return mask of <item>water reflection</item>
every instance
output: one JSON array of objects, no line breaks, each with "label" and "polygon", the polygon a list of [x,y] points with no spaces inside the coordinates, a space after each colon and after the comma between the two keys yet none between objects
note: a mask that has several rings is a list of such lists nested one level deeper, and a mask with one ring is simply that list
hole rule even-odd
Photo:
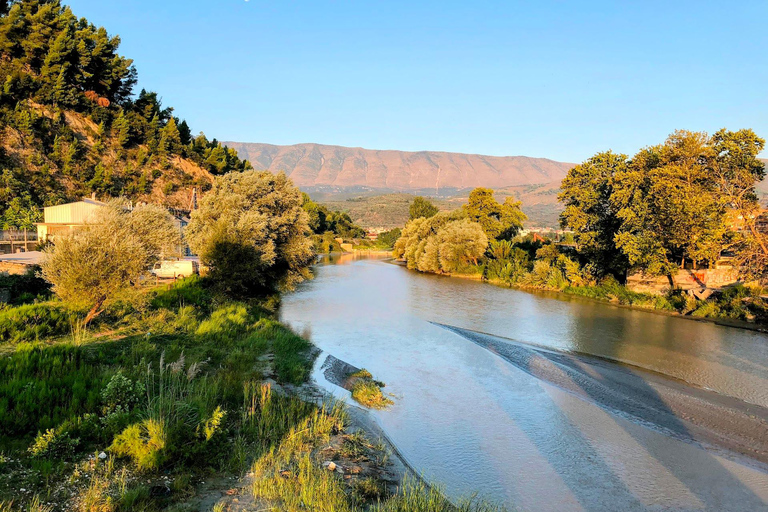
[{"label": "water reflection", "polygon": [[[596,354],[648,368],[755,403],[766,405],[766,337],[760,334],[576,300],[565,300],[502,289],[475,282],[417,274],[384,262],[352,257],[318,268],[317,278],[283,300],[282,317],[297,328],[310,327],[314,342],[322,349],[357,366],[369,368],[399,398],[392,409],[372,414],[413,465],[445,486],[453,496],[476,491],[527,510],[762,510],[768,500],[768,475],[755,467],[732,461],[612,413],[536,377],[462,337],[429,322],[440,322],[550,347]],[[651,398],[656,391],[650,386],[642,391]],[[331,390],[344,397],[345,392],[326,383]],[[657,398],[655,407],[665,409],[664,400]]]}]

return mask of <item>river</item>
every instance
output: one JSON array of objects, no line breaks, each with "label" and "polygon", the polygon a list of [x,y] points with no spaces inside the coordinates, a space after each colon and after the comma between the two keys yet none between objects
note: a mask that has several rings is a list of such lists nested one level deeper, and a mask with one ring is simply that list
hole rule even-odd
[{"label": "river", "polygon": [[411,466],[454,498],[475,494],[515,509],[537,511],[690,510],[737,511],[768,510],[768,335],[562,296],[521,292],[474,281],[416,273],[381,259],[346,255],[318,264],[315,278],[284,298],[280,317],[323,350],[313,376],[318,383],[341,398],[349,394],[326,380],[319,367],[327,354],[371,371],[394,397],[394,407],[370,413]]}]

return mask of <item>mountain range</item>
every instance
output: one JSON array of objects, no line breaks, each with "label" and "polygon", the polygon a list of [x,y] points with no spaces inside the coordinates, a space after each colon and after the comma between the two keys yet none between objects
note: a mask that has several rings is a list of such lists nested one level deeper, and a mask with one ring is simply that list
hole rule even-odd
[{"label": "mountain range", "polygon": [[432,195],[440,196],[450,192],[480,187],[500,188],[514,186],[536,185],[559,182],[574,164],[521,156],[508,156],[504,157],[433,151],[410,152],[391,150],[376,150],[309,143],[284,146],[260,143],[227,142],[223,143],[236,150],[241,158],[249,160],[255,168],[274,172],[285,171],[297,185],[303,189],[329,187],[337,189],[361,188],[403,192],[431,191]]}]

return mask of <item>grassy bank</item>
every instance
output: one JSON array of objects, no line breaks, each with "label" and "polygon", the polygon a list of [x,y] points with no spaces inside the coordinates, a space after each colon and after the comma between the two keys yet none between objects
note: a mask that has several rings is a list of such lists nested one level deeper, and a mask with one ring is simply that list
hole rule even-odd
[{"label": "grassy bank", "polygon": [[636,309],[648,310],[697,319],[714,321],[737,327],[757,327],[768,324],[768,304],[762,296],[762,290],[740,285],[726,288],[706,300],[700,300],[680,290],[671,290],[663,294],[654,294],[634,292],[613,280],[607,280],[598,285],[565,286],[561,288],[544,286],[534,286],[524,283],[511,283],[498,279],[486,279],[492,284],[530,291],[550,291]]},{"label": "grassy bank", "polygon": [[[344,409],[336,404],[321,405],[300,399],[294,390],[306,383],[312,364],[312,345],[274,319],[274,302],[230,302],[212,294],[202,279],[191,278],[167,287],[145,289],[110,308],[89,333],[76,328],[77,313],[54,301],[7,308],[0,312],[2,331],[0,363],[0,512],[28,510],[123,511],[198,510],[207,503],[215,510],[235,510],[249,500],[267,510],[365,510],[375,506],[383,510],[455,510],[440,496],[437,507],[425,497],[433,491],[413,492],[409,486],[400,490],[386,470],[386,451],[361,434],[350,433]],[[247,485],[239,479],[248,474]]]}]

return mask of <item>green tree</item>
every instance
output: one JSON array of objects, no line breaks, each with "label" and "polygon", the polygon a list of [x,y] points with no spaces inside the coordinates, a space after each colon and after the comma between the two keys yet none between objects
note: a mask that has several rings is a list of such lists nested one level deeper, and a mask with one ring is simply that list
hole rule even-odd
[{"label": "green tree", "polygon": [[446,224],[438,233],[437,239],[440,268],[446,272],[457,272],[471,264],[477,265],[479,260],[485,252],[488,246],[488,239],[480,225],[468,219],[461,219]]},{"label": "green tree", "polygon": [[46,250],[41,267],[43,277],[53,285],[53,291],[62,299],[77,307],[89,309],[83,321],[85,326],[103,311],[103,307],[111,301],[124,289],[138,282],[158,259],[172,255],[177,251],[180,243],[180,235],[169,213],[161,207],[153,205],[142,205],[130,211],[123,203],[115,202],[100,210],[91,223],[69,235],[56,237],[54,245]]},{"label": "green tree", "polygon": [[126,117],[122,111],[112,125],[112,130],[120,147],[127,148],[131,142],[131,127]]},{"label": "green tree", "polygon": [[441,212],[429,218],[419,217],[408,222],[394,246],[393,257],[404,260],[409,268],[425,272],[456,272],[471,264],[477,265],[478,261],[483,255],[488,245],[488,238],[480,225],[466,218],[462,210],[452,212]]},{"label": "green tree", "polygon": [[210,269],[209,275],[222,291],[234,297],[247,297],[289,288],[311,277],[310,268],[313,258],[312,244],[309,235],[308,215],[302,207],[302,194],[283,173],[274,175],[266,171],[246,171],[217,177],[213,187],[201,200],[199,209],[194,211],[185,234],[191,248]]},{"label": "green tree", "polygon": [[688,260],[696,265],[700,260],[715,261],[721,249],[723,240],[725,205],[717,191],[709,164],[713,155],[705,133],[678,131],[671,135],[663,145],[643,150],[634,157],[630,165],[615,174],[612,202],[622,223],[615,237],[616,246],[627,256],[630,264],[649,274],[668,276],[672,285],[674,272]]},{"label": "green tree", "polygon": [[420,217],[429,218],[433,216],[439,212],[438,208],[429,200],[420,196],[414,197],[414,199],[409,208],[409,219],[412,220]]},{"label": "green tree", "polygon": [[749,279],[759,279],[764,282],[768,276],[768,236],[757,228],[757,222],[763,212],[754,187],[766,177],[765,164],[756,157],[765,148],[765,140],[757,136],[752,130],[746,129],[734,132],[723,129],[712,135],[711,142],[714,157],[711,165],[718,190],[730,211],[731,222],[741,218],[739,229],[729,245],[736,251],[738,263],[745,277]]},{"label": "green tree", "polygon": [[464,207],[464,211],[469,219],[480,224],[489,239],[512,239],[522,228],[527,216],[521,211],[521,202],[515,202],[513,198],[507,197],[504,203],[500,204],[494,197],[494,191],[487,188],[476,188],[470,194],[468,203]]},{"label": "green tree", "polygon": [[574,239],[584,260],[594,263],[600,274],[612,274],[618,278],[623,279],[629,264],[627,257],[615,244],[615,237],[621,227],[621,223],[615,203],[611,201],[613,195],[614,179],[617,172],[624,172],[628,165],[627,156],[609,151],[599,153],[571,169],[563,180],[558,198],[565,207],[560,217],[561,227],[574,230]]},{"label": "green tree", "polygon": [[160,151],[177,154],[181,151],[182,146],[180,133],[176,124],[175,118],[171,117],[166,125],[161,129],[160,136]]}]

